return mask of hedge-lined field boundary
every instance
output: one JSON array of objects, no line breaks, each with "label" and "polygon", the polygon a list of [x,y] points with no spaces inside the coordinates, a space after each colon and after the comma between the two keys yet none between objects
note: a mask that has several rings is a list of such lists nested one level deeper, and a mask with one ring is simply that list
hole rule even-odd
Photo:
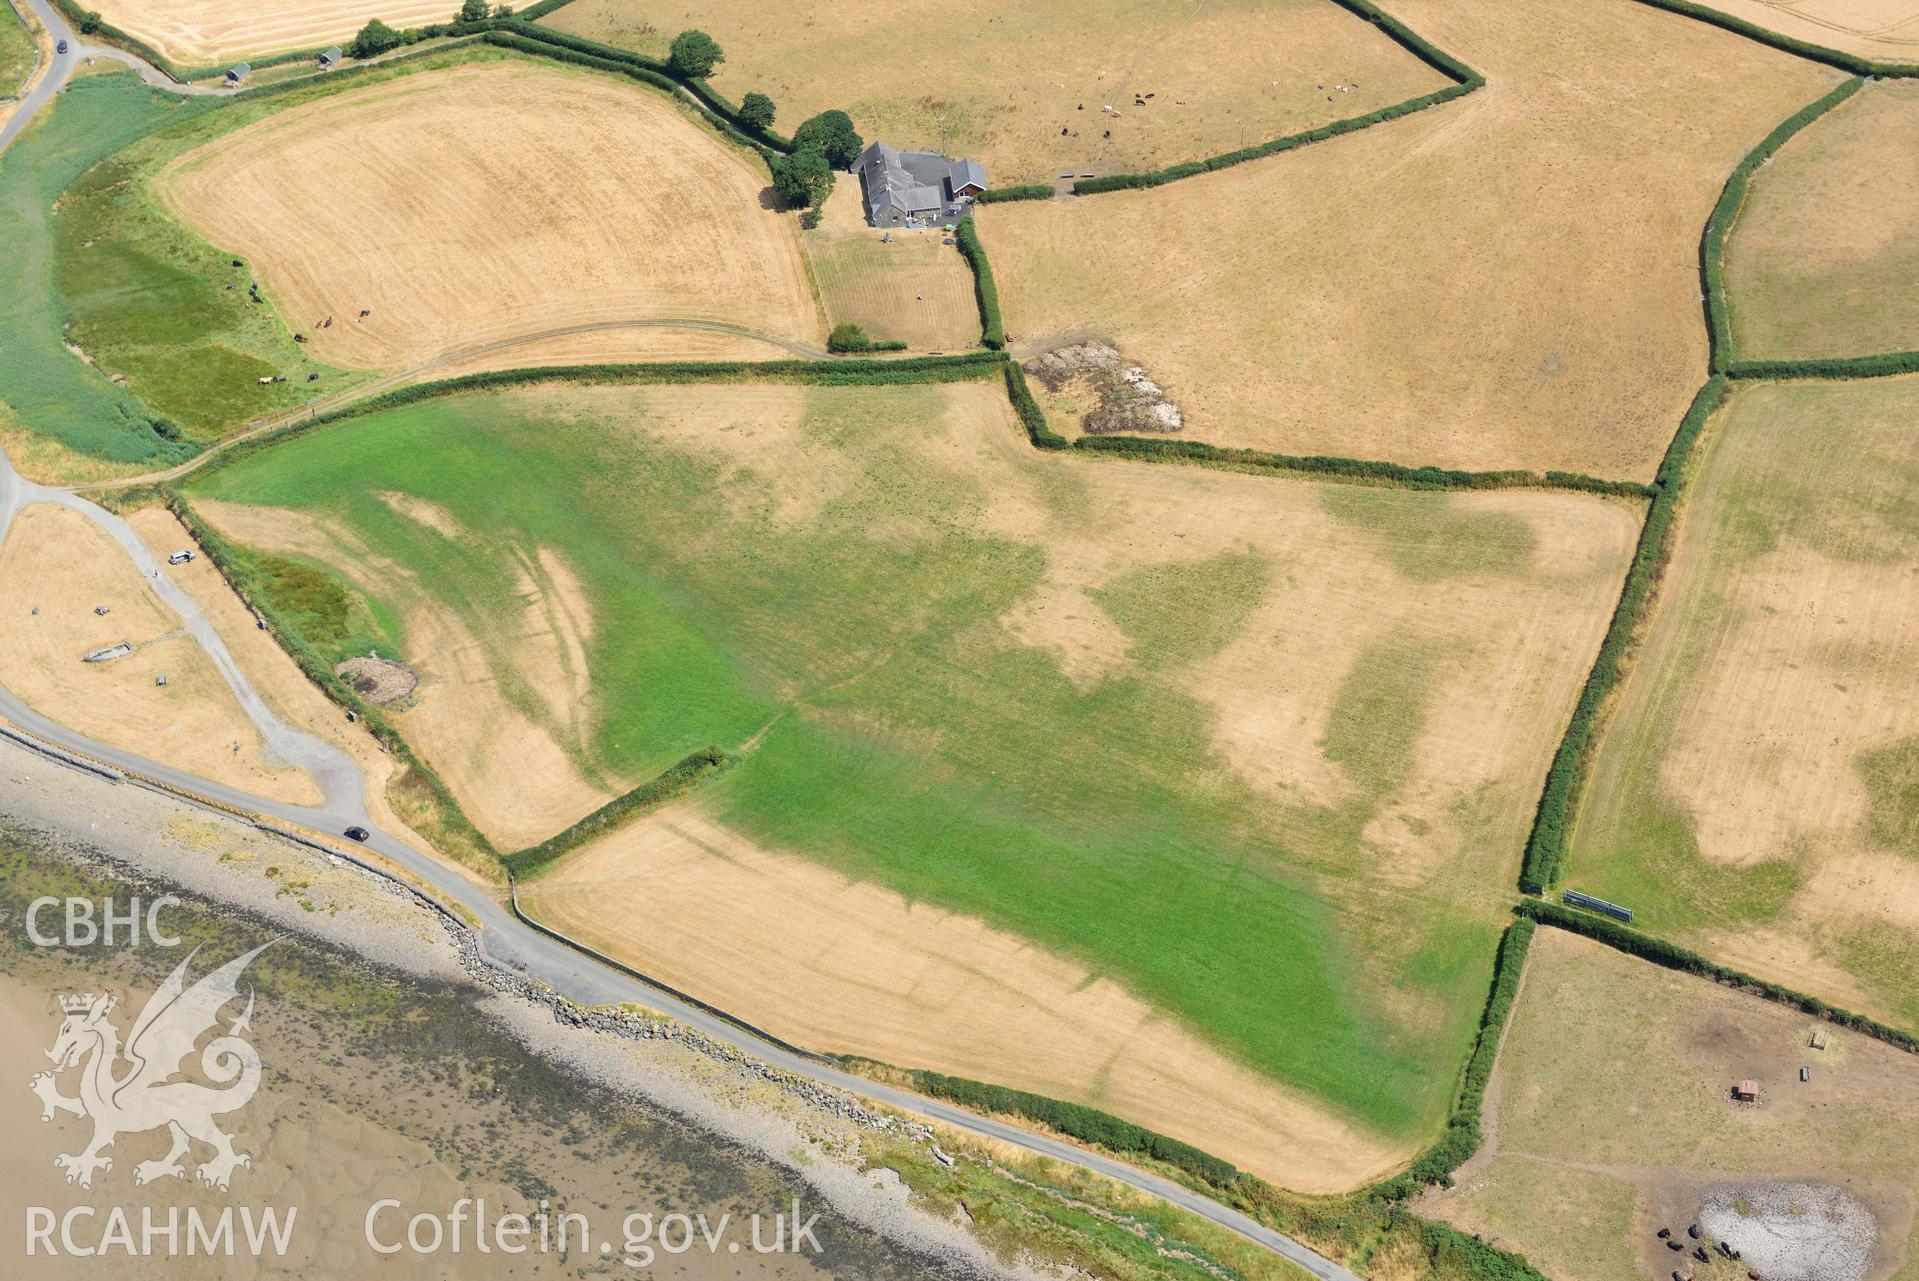
[{"label": "hedge-lined field boundary", "polygon": [[1087,435],[1070,442],[1074,448],[1088,453],[1118,455],[1141,459],[1223,467],[1227,469],[1273,471],[1321,476],[1352,482],[1372,482],[1406,489],[1469,491],[1525,488],[1567,490],[1615,497],[1646,498],[1655,492],[1653,487],[1635,481],[1609,480],[1560,471],[1535,472],[1524,470],[1478,472],[1324,455],[1298,456],[1241,448],[1220,447],[1196,440],[1118,435]]},{"label": "hedge-lined field boundary", "polygon": [[955,230],[955,242],[973,274],[976,300],[980,311],[983,346],[996,351],[1005,346],[1005,335],[996,283],[983,246],[978,235],[973,215],[969,212],[959,220]]},{"label": "hedge-lined field boundary", "polygon": [[1375,1186],[1374,1194],[1394,1202],[1409,1200],[1428,1186],[1452,1187],[1452,1174],[1480,1149],[1483,1139],[1482,1113],[1485,1093],[1520,984],[1534,931],[1534,922],[1521,917],[1505,930],[1498,945],[1490,990],[1442,1137],[1418,1155],[1404,1172]]},{"label": "hedge-lined field boundary", "polygon": [[[512,36],[523,42],[513,47],[570,61],[551,50],[565,50],[591,65],[608,70],[607,63],[638,78],[674,93],[684,88],[731,134],[771,158],[771,154],[791,154],[792,140],[772,131],[756,127],[739,118],[739,106],[720,94],[704,79],[687,76],[666,62],[595,40],[536,25],[520,16],[491,20],[487,38]],[[551,47],[543,49],[526,45]]]},{"label": "hedge-lined field boundary", "polygon": [[1865,379],[1919,373],[1919,350],[1857,357],[1733,361],[1724,369],[1728,377],[1743,381],[1842,380]]},{"label": "hedge-lined field boundary", "polygon": [[1815,1016],[1820,1020],[1853,1030],[1910,1053],[1919,1054],[1919,1036],[1797,990],[1715,962],[1701,954],[1606,918],[1581,912],[1544,900],[1523,898],[1513,909],[1523,917],[1598,941],[1614,949],[1676,971],[1703,977]]},{"label": "hedge-lined field boundary", "polygon": [[974,197],[974,204],[983,204],[1052,199],[1059,193],[1051,183],[1030,183],[991,188]]},{"label": "hedge-lined field boundary", "polygon": [[1200,160],[1181,163],[1157,170],[1076,180],[1071,190],[1077,196],[1129,189],[1148,188],[1215,171],[1337,137],[1439,105],[1479,89],[1487,82],[1482,74],[1428,42],[1405,25],[1366,0],[1332,0],[1423,62],[1455,83],[1446,88],[1373,111]]},{"label": "hedge-lined field boundary", "polygon": [[1703,22],[1796,56],[1863,76],[1902,78],[1919,76],[1919,64],[1880,61],[1819,45],[1780,33],[1716,9],[1686,0],[1637,0],[1642,4]]},{"label": "hedge-lined field boundary", "polygon": [[1712,372],[1727,373],[1738,358],[1731,320],[1731,300],[1724,278],[1724,251],[1748,195],[1752,175],[1797,133],[1857,93],[1865,81],[1856,78],[1844,82],[1780,123],[1742,158],[1729,177],[1706,224],[1701,243],[1701,259]]},{"label": "hedge-lined field boundary", "polygon": [[[199,518],[179,490],[163,486],[158,491],[165,507],[183,524],[244,605],[264,623],[275,641],[330,700],[358,717],[373,737],[423,783],[433,801],[437,819],[454,839],[498,870],[501,854],[472,823],[437,773],[415,754],[383,709],[360,698],[347,682],[282,619],[267,592],[224,536]],[[478,872],[488,870],[471,860],[461,860]]]},{"label": "hedge-lined field boundary", "polygon": [[263,449],[340,421],[443,396],[545,382],[574,382],[589,385],[640,385],[715,382],[787,381],[823,385],[879,385],[960,381],[991,377],[1002,361],[998,353],[975,352],[959,355],[876,359],[680,362],[523,367],[476,373],[402,387],[285,424],[222,449],[217,446],[191,474],[202,477]]},{"label": "hedge-lined field boundary", "polygon": [[1525,852],[1519,887],[1528,894],[1540,894],[1555,884],[1563,871],[1570,822],[1597,738],[1598,723],[1606,701],[1624,677],[1627,659],[1671,552],[1676,515],[1683,497],[1688,462],[1704,425],[1723,401],[1729,381],[1716,374],[1696,394],[1663,458],[1654,482],[1655,492],[1611,622],[1549,770]]},{"label": "hedge-lined field boundary", "polygon": [[693,752],[648,781],[613,799],[573,824],[536,845],[504,856],[502,862],[515,881],[536,879],[569,852],[690,791],[693,787],[729,769],[736,761],[718,748],[711,745]]}]

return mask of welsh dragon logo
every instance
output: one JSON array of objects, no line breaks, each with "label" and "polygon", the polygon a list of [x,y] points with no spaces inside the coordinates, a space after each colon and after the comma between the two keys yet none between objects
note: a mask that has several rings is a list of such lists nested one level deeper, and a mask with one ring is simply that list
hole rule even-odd
[{"label": "welsh dragon logo", "polygon": [[[163,1178],[186,1176],[182,1161],[195,1141],[214,1150],[195,1173],[202,1184],[226,1191],[234,1169],[252,1164],[213,1119],[245,1107],[257,1090],[261,1073],[260,1057],[247,1039],[254,1002],[249,988],[245,1010],[220,1031],[220,1011],[239,996],[238,980],[248,965],[268,944],[245,953],[187,988],[185,975],[197,949],[178,965],[144,1005],[122,1047],[119,1030],[108,1017],[116,998],[94,993],[59,998],[65,1017],[48,1056],[55,1070],[34,1075],[29,1084],[42,1103],[42,1121],[51,1121],[58,1112],[93,1120],[92,1139],[81,1152],[54,1158],[69,1182],[90,1190],[95,1173],[112,1170],[113,1160],[102,1153],[120,1136],[167,1128],[172,1145],[164,1158],[139,1162],[133,1169],[137,1185]],[[181,1077],[182,1065],[208,1031],[218,1032],[199,1052],[199,1069],[212,1086]],[[80,1090],[75,1098],[60,1094],[56,1081],[59,1074],[78,1069]]]}]

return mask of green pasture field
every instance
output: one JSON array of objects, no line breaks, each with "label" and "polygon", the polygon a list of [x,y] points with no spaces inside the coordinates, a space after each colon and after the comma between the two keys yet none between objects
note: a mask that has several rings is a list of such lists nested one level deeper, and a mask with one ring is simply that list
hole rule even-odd
[{"label": "green pasture field", "polygon": [[83,454],[123,463],[176,461],[194,452],[192,445],[163,439],[149,423],[159,412],[144,409],[134,396],[76,358],[63,344],[64,309],[55,289],[55,232],[51,208],[62,192],[102,158],[169,121],[195,118],[207,110],[201,100],[183,100],[148,89],[129,72],[79,79],[0,158],[0,240],[8,249],[0,258],[0,396],[20,424]]},{"label": "green pasture field", "polygon": [[35,45],[31,34],[12,5],[0,0],[0,99],[18,93],[36,64]]},{"label": "green pasture field", "polygon": [[[1598,557],[1577,572],[1542,572],[1508,545],[1535,532],[1452,496],[1259,480],[1192,469],[1050,459],[1029,451],[1010,420],[968,427],[1005,432],[995,471],[980,471],[977,445],[946,456],[925,443],[948,389],[766,387],[796,405],[798,432],[766,443],[775,453],[715,456],[704,438],[733,429],[724,415],[687,437],[650,429],[656,414],[685,414],[721,389],[619,388],[446,397],[358,418],[251,453],[192,482],[187,496],[298,510],[341,528],[375,557],[404,565],[486,642],[490,616],[513,609],[513,558],[533,545],[558,552],[579,579],[594,616],[588,660],[596,701],[586,773],[640,779],[711,743],[744,759],[702,795],[711,815],[753,839],[1001,925],[1108,970],[1247,1060],[1391,1136],[1418,1139],[1440,1123],[1485,993],[1500,917],[1491,889],[1510,881],[1527,808],[1520,783],[1460,799],[1461,858],[1418,886],[1367,874],[1385,857],[1362,832],[1405,781],[1432,699],[1433,669],[1471,656],[1467,639],[1389,633],[1364,645],[1334,692],[1324,751],[1356,784],[1336,805],[1282,804],[1247,787],[1210,748],[1212,713],[1182,681],[1244,631],[1254,608],[1277,587],[1328,568],[1291,562],[1289,546],[1230,546],[1173,570],[1121,564],[1091,594],[1134,642],[1127,663],[1096,684],[1070,679],[1050,650],[1008,642],[1000,622],[1043,582],[1051,537],[1098,538],[1115,510],[1099,479],[1142,473],[1206,496],[1259,485],[1258,499],[1294,505],[1356,558],[1422,543],[1437,517],[1486,557],[1411,554],[1410,591],[1447,593],[1487,576],[1563,593],[1601,619],[1621,567]],[[405,603],[375,599],[340,613],[333,638],[307,633],[326,659],[358,651]],[[429,502],[480,536],[453,540],[396,513],[367,480]],[[1030,530],[982,518],[1016,490]]]},{"label": "green pasture field", "polygon": [[[121,463],[165,464],[196,453],[196,445],[252,420],[350,386],[353,378],[308,359],[271,303],[248,301],[249,273],[157,206],[147,184],[170,159],[221,134],[314,98],[416,71],[506,56],[490,50],[462,47],[274,92],[227,98],[180,98],[148,89],[130,71],[79,77],[0,161],[0,232],[11,251],[0,258],[0,393],[19,425],[90,457]],[[261,385],[257,378],[277,374],[288,381]]]},{"label": "green pasture field", "polygon": [[[1919,630],[1911,609],[1919,544],[1919,378],[1753,386],[1738,391],[1707,429],[1660,604],[1598,753],[1573,836],[1570,884],[1631,906],[1642,928],[1711,951],[1738,937],[1743,966],[1908,1026],[1919,1025],[1919,1001],[1910,987],[1919,934],[1884,909],[1918,886],[1919,821]],[[1794,970],[1809,959],[1829,967],[1824,975]]]}]

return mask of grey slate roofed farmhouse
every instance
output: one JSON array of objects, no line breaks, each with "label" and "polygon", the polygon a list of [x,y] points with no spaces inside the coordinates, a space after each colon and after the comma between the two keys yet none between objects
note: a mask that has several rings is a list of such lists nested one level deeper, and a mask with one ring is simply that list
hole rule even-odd
[{"label": "grey slate roofed farmhouse", "polygon": [[937,221],[947,215],[958,216],[960,206],[987,188],[986,176],[979,162],[968,159],[950,161],[934,152],[900,151],[876,140],[860,155],[859,166],[869,223],[876,227],[908,226]]}]

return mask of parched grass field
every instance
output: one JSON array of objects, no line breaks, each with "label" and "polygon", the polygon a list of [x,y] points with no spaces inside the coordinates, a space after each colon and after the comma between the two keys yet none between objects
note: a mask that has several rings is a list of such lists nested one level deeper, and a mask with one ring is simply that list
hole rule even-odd
[{"label": "parched grass field", "polygon": [[1709,7],[1796,39],[1874,59],[1909,62],[1919,61],[1919,12],[1909,0],[1700,0]]},{"label": "parched grass field", "polygon": [[1066,170],[1115,173],[1195,160],[1370,111],[1443,88],[1450,82],[1353,14],[1325,0],[1232,0],[1200,6],[1164,0],[1108,0],[1096,12],[1007,0],[958,7],[931,0],[909,0],[881,7],[820,0],[774,9],[746,0],[687,0],[665,7],[628,0],[575,0],[544,19],[543,24],[661,57],[678,31],[694,27],[712,34],[727,54],[712,83],[735,101],[751,90],[769,94],[780,111],[774,127],[786,131],[822,109],[846,109],[865,136],[902,146],[972,156],[999,185],[1049,179]]},{"label": "parched grass field", "polygon": [[[238,540],[337,575],[337,607],[308,610],[300,630],[322,651],[343,655],[376,643],[422,673],[417,703],[398,724],[498,844],[545,835],[695,749],[713,743],[745,759],[698,797],[696,818],[779,863],[792,855],[883,892],[885,917],[903,899],[1039,945],[1052,972],[1096,975],[1377,1146],[1404,1154],[1437,1126],[1486,990],[1493,940],[1541,775],[1612,605],[1641,517],[1635,504],[1536,491],[1443,496],[1035,453],[994,382],[939,386],[554,387],[443,398],[350,421],[251,454],[192,483],[195,508]],[[643,861],[619,895],[607,888],[608,919],[632,923],[665,910],[648,892]],[[938,1059],[953,1036],[894,992],[872,1016],[925,1018],[924,1058]],[[649,931],[627,929],[618,951],[653,967]],[[1106,1065],[1087,1063],[1073,1095],[1103,1098]],[[1016,1077],[1034,1056],[1014,1045],[991,1077]],[[716,947],[709,958],[716,987],[739,960]],[[1337,1176],[1305,1167],[1274,1176],[1318,1186]],[[797,963],[768,946],[769,974]]]},{"label": "parched grass field", "polygon": [[[201,236],[248,259],[269,296],[318,357],[352,369],[406,369],[463,346],[597,322],[687,320],[729,323],[816,345],[826,336],[791,218],[764,207],[767,173],[752,154],[726,143],[660,92],[592,73],[550,65],[498,61],[407,75],[294,108],[229,134],[179,159],[155,181],[160,198]],[[426,156],[432,156],[432,182],[421,178]]]},{"label": "parched grass field", "polygon": [[371,19],[379,18],[397,30],[451,20],[459,9],[458,0],[99,0],[97,7],[106,22],[143,41],[180,66],[195,67],[248,55],[256,56],[344,44]]},{"label": "parched grass field", "polygon": [[1646,929],[1701,947],[1719,959],[1909,1027],[1919,1022],[1919,669],[1919,439],[1919,378],[1839,384],[1754,385],[1739,391],[1708,429],[1662,598],[1597,756],[1573,837],[1571,883],[1633,907]]},{"label": "parched grass field", "polygon": [[[110,538],[79,513],[38,505],[18,514],[0,552],[0,683],[36,711],[90,737],[273,799],[299,804],[317,804],[323,797],[306,773],[272,756],[217,669]],[[133,645],[132,653],[109,662],[85,664],[83,655],[123,642]]]},{"label": "parched grass field", "polygon": [[1540,7],[1522,0],[1396,0],[1394,16],[1489,77],[1487,88],[1438,108],[1316,145],[1157,189],[983,208],[978,216],[1016,346],[1089,331],[1111,339],[1162,383],[1186,413],[1186,434],[1218,444],[1470,468],[1553,468],[1648,480],[1705,373],[1707,350],[1699,303],[1698,247],[1702,227],[1730,170],[1773,126],[1842,78],[1837,74],[1689,19],[1623,0]]},{"label": "parched grass field", "polygon": [[956,351],[978,346],[982,326],[971,270],[939,229],[881,231],[866,225],[858,177],[841,175],[825,206],[820,226],[800,234],[829,325],[851,322],[860,325],[875,339],[904,341],[915,351]]},{"label": "parched grass field", "polygon": [[1743,358],[1768,359],[1854,356],[1919,348],[1919,228],[1911,213],[1919,204],[1919,81],[1878,80],[1795,136],[1756,176],[1726,249],[1726,274],[1734,333]]},{"label": "parched grass field", "polygon": [[[1878,1241],[1862,1273],[1875,1281],[1914,1274],[1914,1215],[1919,1189],[1919,1059],[1877,1041],[1826,1025],[1827,1049],[1810,1049],[1811,1018],[1759,998],[1659,968],[1560,930],[1541,929],[1533,942],[1523,986],[1488,1095],[1486,1148],[1457,1175],[1457,1187],[1424,1196],[1416,1208],[1525,1256],[1547,1275],[1567,1281],[1639,1281],[1677,1269],[1713,1281],[1744,1281],[1748,1267],[1768,1276],[1853,1276],[1831,1255],[1811,1273],[1768,1267],[1747,1238],[1743,1262],[1700,1264],[1666,1249],[1654,1233],[1663,1225],[1683,1237],[1712,1189],[1730,1189],[1754,1203],[1762,1185],[1786,1182],[1838,1185],[1866,1204],[1877,1221]],[[1761,1087],[1758,1106],[1734,1105],[1728,1097],[1733,1083],[1750,1077]],[[1797,1080],[1802,1064],[1812,1069],[1809,1083]]]}]

